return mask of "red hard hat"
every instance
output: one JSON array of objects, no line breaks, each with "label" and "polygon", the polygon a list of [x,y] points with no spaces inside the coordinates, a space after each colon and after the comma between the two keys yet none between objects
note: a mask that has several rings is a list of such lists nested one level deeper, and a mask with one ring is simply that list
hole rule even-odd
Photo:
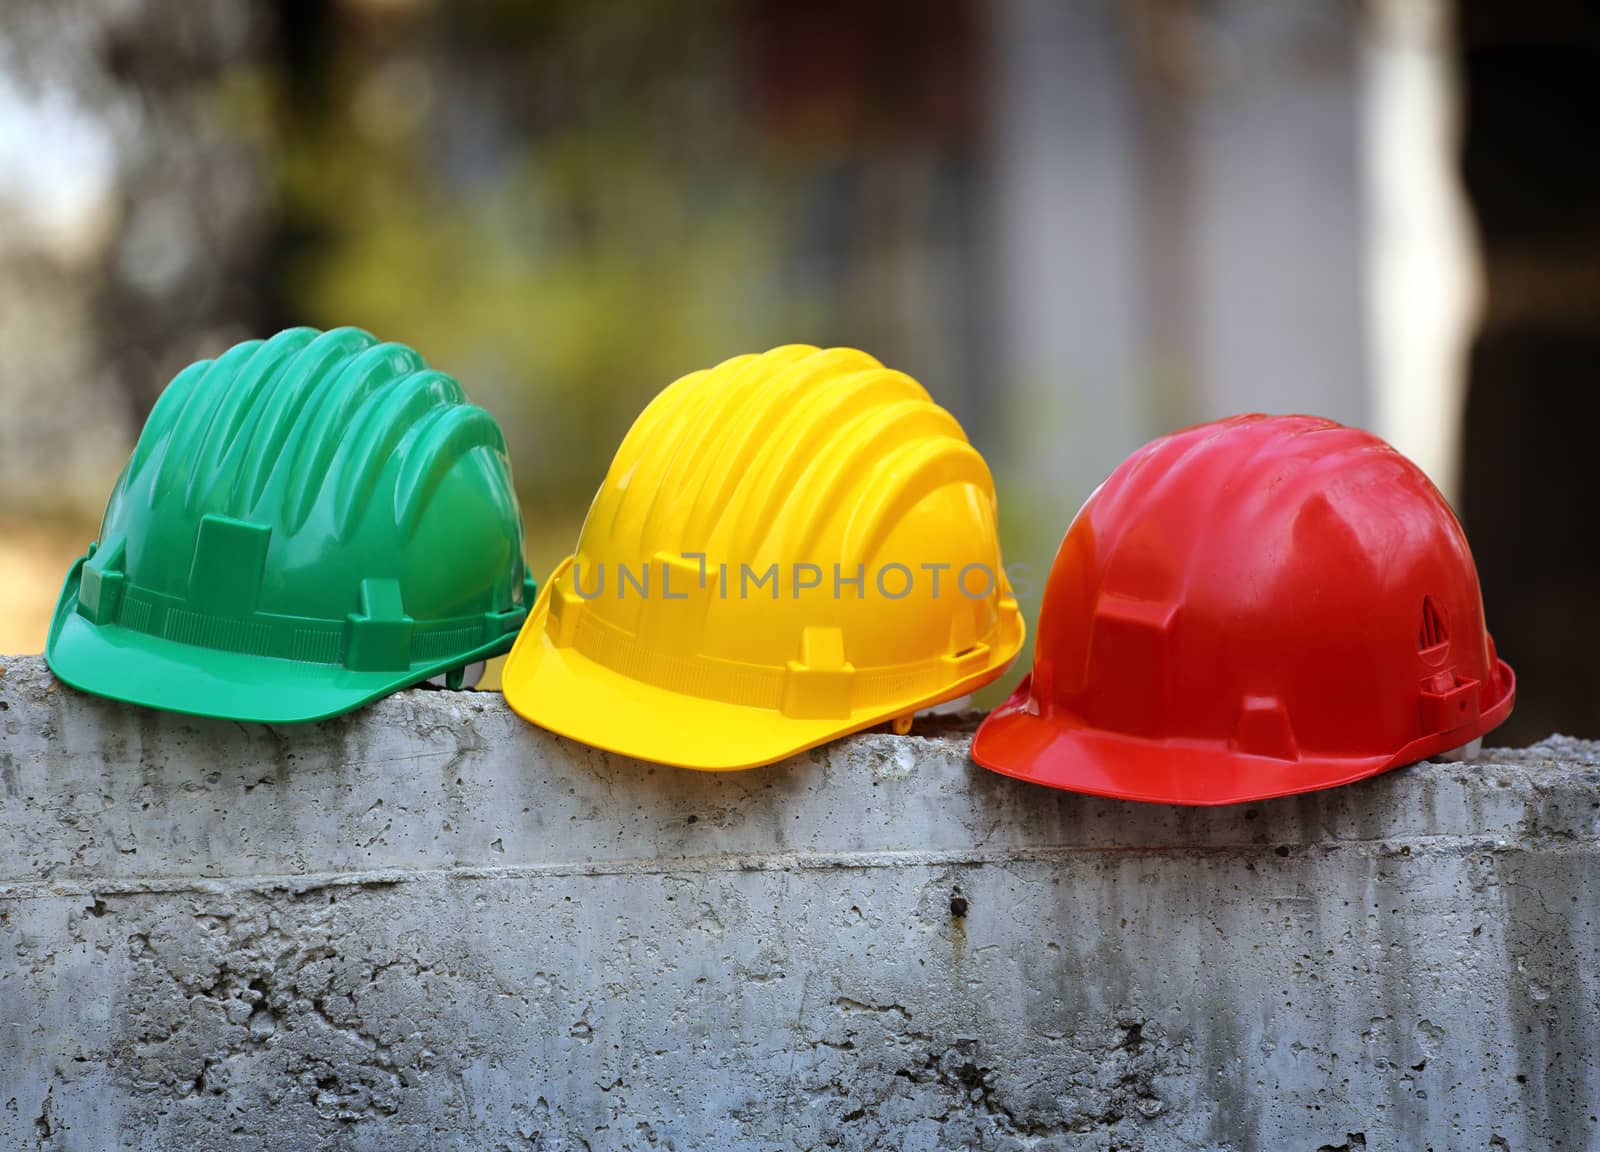
[{"label": "red hard hat", "polygon": [[981,724],[971,751],[975,760],[994,771],[1059,788],[1142,801],[1203,805],[1234,803],[1337,786],[1464,745],[1503,722],[1514,704],[1514,676],[1487,634],[1476,570],[1466,540],[1446,501],[1415,464],[1369,433],[1315,418],[1249,415],[1191,428],[1154,441],[1125,461],[1088,500],[1066,533],[1045,588],[1032,675]]}]

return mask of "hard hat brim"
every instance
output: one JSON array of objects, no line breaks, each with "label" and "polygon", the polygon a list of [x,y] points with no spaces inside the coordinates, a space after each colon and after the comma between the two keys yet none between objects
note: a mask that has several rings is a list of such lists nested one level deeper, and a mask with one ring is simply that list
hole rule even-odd
[{"label": "hard hat brim", "polygon": [[1473,725],[1420,738],[1391,755],[1339,758],[1306,756],[1292,761],[1244,753],[1216,744],[1191,740],[1152,740],[1094,728],[1061,713],[1044,717],[1029,710],[1031,678],[1025,678],[1010,698],[983,720],[972,744],[971,758],[983,767],[1003,775],[1062,790],[1122,800],[1190,806],[1217,806],[1257,801],[1337,787],[1459,748],[1493,729],[1509,715],[1515,699],[1515,676],[1508,665],[1498,660],[1496,680],[1505,690],[1492,706],[1482,711]]},{"label": "hard hat brim", "polygon": [[78,578],[82,560],[69,575],[56,609],[46,647],[46,662],[57,679],[82,691],[136,705],[204,717],[268,724],[306,723],[341,715],[394,692],[450,670],[506,651],[511,635],[441,661],[414,665],[406,671],[356,672],[340,666],[200,648],[114,625],[94,625],[78,613]]},{"label": "hard hat brim", "polygon": [[708,771],[742,770],[777,763],[806,750],[966,694],[1004,674],[1022,641],[997,654],[985,668],[948,686],[936,696],[858,711],[849,717],[797,718],[769,709],[738,705],[677,692],[624,676],[570,648],[559,647],[551,641],[545,627],[550,595],[570,558],[545,583],[502,672],[502,690],[509,705],[524,719],[552,732],[605,751],[666,765]]}]

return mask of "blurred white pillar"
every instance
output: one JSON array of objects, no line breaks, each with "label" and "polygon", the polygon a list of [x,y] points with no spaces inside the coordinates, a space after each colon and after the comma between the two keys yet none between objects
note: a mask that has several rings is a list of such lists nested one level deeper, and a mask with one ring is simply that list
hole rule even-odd
[{"label": "blurred white pillar", "polygon": [[1364,229],[1358,54],[1360,9],[1334,0],[1279,5],[1243,0],[1185,8],[1190,14],[1194,81],[1189,137],[1193,190],[1194,337],[1199,418],[1215,418],[1243,411],[1305,412],[1361,426],[1369,422],[1363,269]]},{"label": "blurred white pillar", "polygon": [[1010,481],[1017,500],[1035,499],[1037,509],[1019,509],[1031,528],[1042,517],[1058,540],[1077,504],[1144,436],[1141,406],[1137,128],[1121,6],[1113,0],[1000,0],[992,10],[994,255],[996,392],[1005,409],[994,430],[1006,449],[993,463]]},{"label": "blurred white pillar", "polygon": [[1457,167],[1460,118],[1451,5],[1445,0],[1379,0],[1370,7],[1371,18],[1363,52],[1364,143],[1370,222],[1366,237],[1371,366],[1377,431],[1421,466],[1449,498],[1456,496],[1467,356],[1481,305],[1482,275],[1477,240]]},{"label": "blurred white pillar", "polygon": [[1336,0],[1290,5],[1227,0],[1197,7],[1076,0],[1005,0],[993,10],[998,357],[1007,408],[1005,469],[1026,486],[1082,496],[1138,444],[1186,419],[1211,419],[1242,411],[1311,412],[1359,425],[1371,424],[1359,10]]},{"label": "blurred white pillar", "polygon": [[1282,6],[1226,0],[1203,6],[1125,5],[1103,0],[999,0],[993,12],[995,386],[1003,412],[994,429],[1010,502],[1055,502],[1014,509],[1030,525],[1041,515],[1065,525],[1068,509],[1137,445],[1183,418],[1208,419],[1248,410],[1311,412],[1374,429],[1420,463],[1448,494],[1453,493],[1466,352],[1480,291],[1472,229],[1456,173],[1457,116],[1448,0],[1378,0],[1368,9],[1328,0]]}]

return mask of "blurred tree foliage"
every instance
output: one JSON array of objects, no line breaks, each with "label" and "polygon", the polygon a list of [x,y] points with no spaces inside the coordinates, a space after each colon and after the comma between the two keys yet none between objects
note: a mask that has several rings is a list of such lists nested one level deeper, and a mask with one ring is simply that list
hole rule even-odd
[{"label": "blurred tree foliage", "polygon": [[644,402],[671,379],[740,351],[761,348],[821,327],[824,297],[779,284],[779,222],[789,210],[779,164],[745,164],[726,21],[709,18],[717,7],[656,2],[596,5],[566,2],[535,5],[497,3],[397,10],[339,6],[283,22],[286,37],[316,37],[314,44],[288,44],[277,98],[280,119],[279,291],[291,318],[318,325],[355,324],[414,345],[497,413],[506,429],[533,536],[552,530],[563,537],[546,548],[533,539],[529,552],[554,556],[566,548],[621,435]]}]

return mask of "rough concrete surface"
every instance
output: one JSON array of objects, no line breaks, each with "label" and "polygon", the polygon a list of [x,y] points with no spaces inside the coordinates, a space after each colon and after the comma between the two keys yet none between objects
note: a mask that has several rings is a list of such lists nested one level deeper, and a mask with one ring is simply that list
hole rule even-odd
[{"label": "rough concrete surface", "polygon": [[701,775],[601,755],[522,724],[494,695],[409,691],[339,721],[280,729],[163,715],[84,696],[54,682],[37,658],[16,658],[0,673],[0,1149],[201,1150],[917,1149],[1568,1150],[1600,1148],[1600,937],[1595,929],[1600,746],[1561,738],[1467,763],[1421,765],[1328,793],[1216,810],[1182,810],[1061,795],[982,771],[965,758],[970,722],[855,738],[764,770]]}]

